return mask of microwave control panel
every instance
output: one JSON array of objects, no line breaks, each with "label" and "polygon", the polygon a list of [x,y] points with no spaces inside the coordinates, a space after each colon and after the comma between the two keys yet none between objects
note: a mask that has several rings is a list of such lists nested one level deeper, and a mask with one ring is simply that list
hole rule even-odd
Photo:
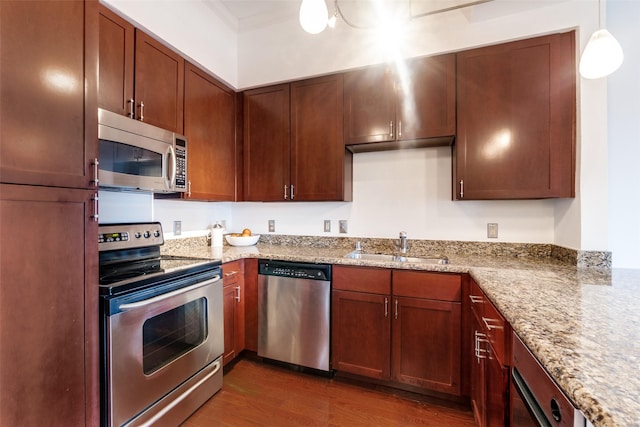
[{"label": "microwave control panel", "polygon": [[185,191],[187,186],[187,162],[186,139],[176,136],[175,141],[176,169],[175,190],[181,190]]}]

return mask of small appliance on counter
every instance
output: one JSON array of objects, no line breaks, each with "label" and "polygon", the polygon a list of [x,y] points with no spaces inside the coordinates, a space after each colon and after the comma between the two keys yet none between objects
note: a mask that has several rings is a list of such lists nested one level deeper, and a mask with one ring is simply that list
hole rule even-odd
[{"label": "small appliance on counter", "polygon": [[182,257],[164,257],[160,255],[160,247],[164,242],[161,224],[157,222],[148,223],[104,224],[99,226],[99,256],[101,376],[101,423],[102,427],[150,425],[179,425],[222,387],[222,357],[224,346],[223,313],[223,298],[220,261]]}]

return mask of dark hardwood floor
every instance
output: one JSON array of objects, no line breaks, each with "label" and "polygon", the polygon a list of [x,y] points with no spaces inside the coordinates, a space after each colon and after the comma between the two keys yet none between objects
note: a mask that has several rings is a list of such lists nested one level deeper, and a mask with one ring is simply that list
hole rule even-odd
[{"label": "dark hardwood floor", "polygon": [[344,380],[328,378],[294,371],[250,358],[243,358],[225,375],[223,388],[184,423],[182,427],[239,426],[396,426],[414,425],[440,427],[475,427],[471,410],[441,406],[424,398],[408,394],[401,397],[396,394],[360,386]]}]

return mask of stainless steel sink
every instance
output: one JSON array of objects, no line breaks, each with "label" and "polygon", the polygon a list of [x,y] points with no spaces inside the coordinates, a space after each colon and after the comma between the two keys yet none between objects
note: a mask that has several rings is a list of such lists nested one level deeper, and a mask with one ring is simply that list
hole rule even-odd
[{"label": "stainless steel sink", "polygon": [[344,258],[375,261],[392,262],[420,263],[435,264],[448,264],[449,260],[446,256],[438,257],[409,257],[396,255],[363,253],[359,251],[354,251],[345,255]]}]

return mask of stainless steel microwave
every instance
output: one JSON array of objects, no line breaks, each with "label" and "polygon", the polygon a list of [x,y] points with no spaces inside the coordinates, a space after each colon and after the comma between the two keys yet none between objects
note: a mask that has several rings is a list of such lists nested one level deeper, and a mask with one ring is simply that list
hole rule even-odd
[{"label": "stainless steel microwave", "polygon": [[102,109],[98,109],[99,165],[99,186],[104,187],[162,192],[185,192],[187,188],[187,138],[181,135]]}]

